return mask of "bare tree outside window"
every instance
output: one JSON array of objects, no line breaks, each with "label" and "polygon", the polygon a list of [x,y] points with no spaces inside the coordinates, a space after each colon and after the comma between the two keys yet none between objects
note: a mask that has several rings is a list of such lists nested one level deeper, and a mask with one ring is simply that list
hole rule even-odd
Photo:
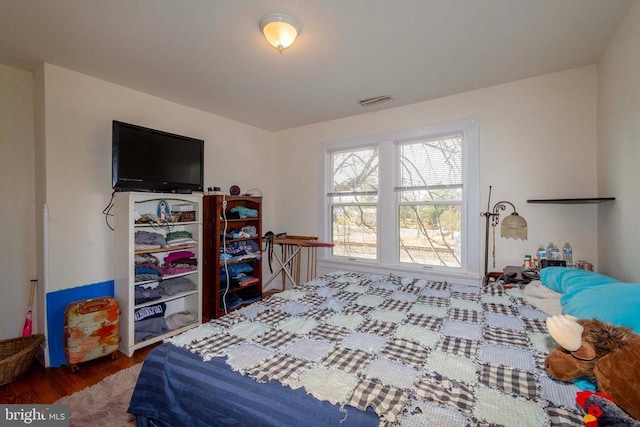
[{"label": "bare tree outside window", "polygon": [[463,186],[462,181],[462,134],[455,134],[397,145],[396,153],[398,161],[396,191],[399,195],[398,211],[399,227],[399,246],[400,262],[416,264],[456,267],[461,266],[461,211]]},{"label": "bare tree outside window", "polygon": [[331,153],[331,165],[333,179],[329,195],[331,201],[332,241],[335,245],[333,249],[333,254],[339,256],[372,259],[377,258],[377,225],[378,181],[378,152],[377,147],[368,147],[362,149]]}]

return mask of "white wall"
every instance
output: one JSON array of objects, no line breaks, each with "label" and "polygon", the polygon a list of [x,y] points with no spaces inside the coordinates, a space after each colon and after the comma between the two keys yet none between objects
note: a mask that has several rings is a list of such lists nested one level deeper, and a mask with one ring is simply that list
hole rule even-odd
[{"label": "white wall", "polygon": [[272,179],[269,165],[261,160],[268,158],[272,134],[265,131],[55,66],[44,64],[46,172],[46,201],[49,212],[48,226],[49,254],[49,292],[113,279],[113,235],[106,225],[102,211],[108,204],[111,193],[111,126],[114,119],[205,140],[205,187],[215,185],[227,189],[232,184],[238,184],[242,189],[261,188],[267,201],[274,199],[270,192]]},{"label": "white wall", "polygon": [[[526,199],[543,198],[591,197],[597,195],[596,156],[596,131],[597,73],[595,65],[580,68],[473,91],[422,103],[278,132],[276,136],[278,153],[276,204],[279,208],[275,222],[277,231],[313,235],[318,233],[318,198],[317,147],[320,143],[364,135],[451,122],[467,118],[478,118],[480,125],[480,152],[481,157],[480,186],[482,190],[480,204],[482,211],[486,210],[489,185],[493,185],[492,204],[500,200],[510,200],[529,223],[529,240],[524,242],[498,238],[496,267],[522,263],[523,254],[533,254],[538,244],[572,242],[576,258],[597,262],[597,208],[593,205],[535,205],[526,203]],[[484,221],[477,212],[477,217],[484,231]]]},{"label": "white wall", "polygon": [[33,96],[32,73],[0,64],[0,169],[2,176],[0,180],[0,198],[4,205],[0,212],[0,224],[2,224],[2,244],[0,248],[0,313],[2,313],[2,323],[0,327],[0,339],[12,338],[21,335],[28,302],[30,279],[36,279],[35,236],[35,191],[34,180],[35,168],[34,159]]},{"label": "white wall", "polygon": [[601,206],[599,214],[599,259],[603,272],[625,281],[640,282],[640,265],[638,253],[638,242],[640,242],[640,227],[638,223],[638,212],[640,212],[640,73],[640,1],[635,1],[605,51],[598,65],[599,75],[598,130],[598,183],[601,194],[610,194],[616,197],[615,202]]}]

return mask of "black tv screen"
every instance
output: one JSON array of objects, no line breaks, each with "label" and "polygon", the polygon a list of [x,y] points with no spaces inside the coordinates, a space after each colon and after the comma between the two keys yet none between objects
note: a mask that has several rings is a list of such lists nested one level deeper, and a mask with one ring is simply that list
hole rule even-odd
[{"label": "black tv screen", "polygon": [[182,136],[113,120],[112,140],[112,187],[117,190],[129,190],[171,192],[182,192],[203,191],[203,175],[204,141],[190,137]]}]

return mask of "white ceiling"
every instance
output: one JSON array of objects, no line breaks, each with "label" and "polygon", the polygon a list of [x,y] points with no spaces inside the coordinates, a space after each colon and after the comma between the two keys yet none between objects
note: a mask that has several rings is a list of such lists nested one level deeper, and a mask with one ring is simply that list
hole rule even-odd
[{"label": "white ceiling", "polygon": [[[27,69],[41,62],[50,63],[258,127],[274,131],[423,101],[492,85],[595,63],[633,0],[0,0],[0,63]],[[262,15],[277,11],[293,14],[304,26],[296,43],[281,54],[266,43],[257,26]],[[360,107],[358,100],[389,94],[394,100],[369,107]]]}]

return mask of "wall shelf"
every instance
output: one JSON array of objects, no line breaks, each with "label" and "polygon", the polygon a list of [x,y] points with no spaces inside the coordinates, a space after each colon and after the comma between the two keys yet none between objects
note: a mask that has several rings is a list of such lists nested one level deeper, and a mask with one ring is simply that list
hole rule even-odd
[{"label": "wall shelf", "polygon": [[527,200],[527,203],[538,204],[595,204],[607,202],[615,200],[615,197],[596,197],[594,198],[569,198],[547,199],[533,199]]}]

